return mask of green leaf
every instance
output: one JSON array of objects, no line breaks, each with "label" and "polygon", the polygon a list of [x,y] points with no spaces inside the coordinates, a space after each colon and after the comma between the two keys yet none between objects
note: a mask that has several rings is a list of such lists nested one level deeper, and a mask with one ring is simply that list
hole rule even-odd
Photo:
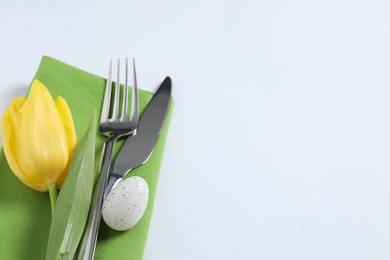
[{"label": "green leaf", "polygon": [[94,113],[87,131],[83,138],[80,142],[77,147],[66,178],[64,182],[57,201],[52,219],[47,249],[46,256],[46,260],[65,259],[72,259],[76,251],[84,229],[86,222],[90,205],[94,181],[94,168],[96,124],[96,113]]}]

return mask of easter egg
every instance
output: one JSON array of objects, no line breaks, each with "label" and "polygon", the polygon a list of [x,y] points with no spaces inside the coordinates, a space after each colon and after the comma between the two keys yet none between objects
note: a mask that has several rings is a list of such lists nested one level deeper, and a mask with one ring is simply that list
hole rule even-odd
[{"label": "easter egg", "polygon": [[103,203],[102,216],[106,224],[111,228],[118,231],[125,231],[135,226],[142,217],[146,209],[148,202],[149,192],[148,185],[144,179],[138,176],[134,176],[123,180],[114,187],[114,188],[106,197]]}]

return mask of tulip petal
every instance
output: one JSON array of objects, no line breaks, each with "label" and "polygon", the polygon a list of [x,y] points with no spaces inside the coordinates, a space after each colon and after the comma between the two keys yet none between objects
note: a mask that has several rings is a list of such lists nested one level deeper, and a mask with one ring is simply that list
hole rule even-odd
[{"label": "tulip petal", "polygon": [[65,99],[60,96],[59,95],[55,103],[58,111],[62,119],[63,124],[64,124],[66,136],[67,138],[67,142],[69,153],[69,157],[68,164],[66,168],[58,179],[58,188],[60,188],[69,168],[76,147],[78,142],[77,136],[72,116],[70,109]]},{"label": "tulip petal", "polygon": [[78,141],[74,124],[71,112],[69,107],[65,99],[60,96],[59,95],[55,103],[60,116],[64,125],[67,138],[67,142],[68,146],[70,152],[73,152],[76,146]]},{"label": "tulip petal", "polygon": [[27,181],[44,185],[47,184],[41,179],[39,175],[35,174],[35,172],[28,172],[24,171],[22,166],[24,162],[24,157],[21,153],[21,149],[22,149],[24,145],[24,141],[20,135],[20,130],[23,126],[22,125],[22,120],[23,116],[20,111],[24,105],[27,99],[19,97],[14,99],[10,102],[10,106],[8,110],[9,112],[10,125],[12,126],[12,136],[10,136],[10,141],[12,145],[13,158],[18,165],[22,174],[24,174],[23,179],[19,178],[23,181]]},{"label": "tulip petal", "polygon": [[20,115],[16,118],[18,125],[15,125],[15,131],[21,145],[17,148],[19,152],[18,156],[24,161],[20,165],[21,170],[26,173],[33,176],[38,177],[47,184],[56,183],[58,178],[66,167],[68,162],[69,152],[67,145],[67,139],[64,125],[62,121],[61,117],[49,92],[43,84],[36,79],[32,85],[30,93],[28,97],[20,111]]},{"label": "tulip petal", "polygon": [[[10,117],[10,112],[7,108],[3,114],[1,126],[1,136],[3,143],[3,147],[4,153],[7,159],[9,166],[16,176],[26,185],[37,191],[44,192],[47,190],[46,185],[26,174],[20,169],[17,153],[18,148],[14,128],[12,121]],[[11,107],[18,109],[23,105],[26,99],[21,97],[14,99],[11,103]]]}]

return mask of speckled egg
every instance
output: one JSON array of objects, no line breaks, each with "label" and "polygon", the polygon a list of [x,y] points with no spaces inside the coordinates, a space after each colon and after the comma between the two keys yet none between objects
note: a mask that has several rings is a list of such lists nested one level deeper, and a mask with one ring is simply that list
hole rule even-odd
[{"label": "speckled egg", "polygon": [[122,231],[127,230],[135,226],[139,221],[143,215],[147,206],[149,193],[148,185],[144,179],[137,176],[133,176],[120,182],[107,196],[103,203],[102,214],[105,223],[111,228],[115,230]]}]

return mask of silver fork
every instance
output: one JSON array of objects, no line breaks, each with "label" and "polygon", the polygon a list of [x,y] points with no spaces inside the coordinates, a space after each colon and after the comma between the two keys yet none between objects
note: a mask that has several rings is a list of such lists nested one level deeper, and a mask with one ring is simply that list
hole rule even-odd
[{"label": "silver fork", "polygon": [[101,216],[101,210],[108,178],[113,148],[116,141],[120,138],[136,134],[139,116],[138,92],[135,63],[133,58],[133,79],[132,98],[130,120],[127,116],[128,104],[128,61],[126,58],[126,69],[124,89],[122,99],[122,105],[121,112],[119,115],[120,83],[120,60],[118,59],[118,69],[112,108],[110,113],[112,82],[111,78],[112,66],[112,61],[110,61],[110,65],[100,120],[99,131],[106,139],[103,149],[101,166],[99,175],[94,188],[91,205],[87,222],[78,250],[77,259],[81,260],[92,260],[96,245],[97,237]]}]

